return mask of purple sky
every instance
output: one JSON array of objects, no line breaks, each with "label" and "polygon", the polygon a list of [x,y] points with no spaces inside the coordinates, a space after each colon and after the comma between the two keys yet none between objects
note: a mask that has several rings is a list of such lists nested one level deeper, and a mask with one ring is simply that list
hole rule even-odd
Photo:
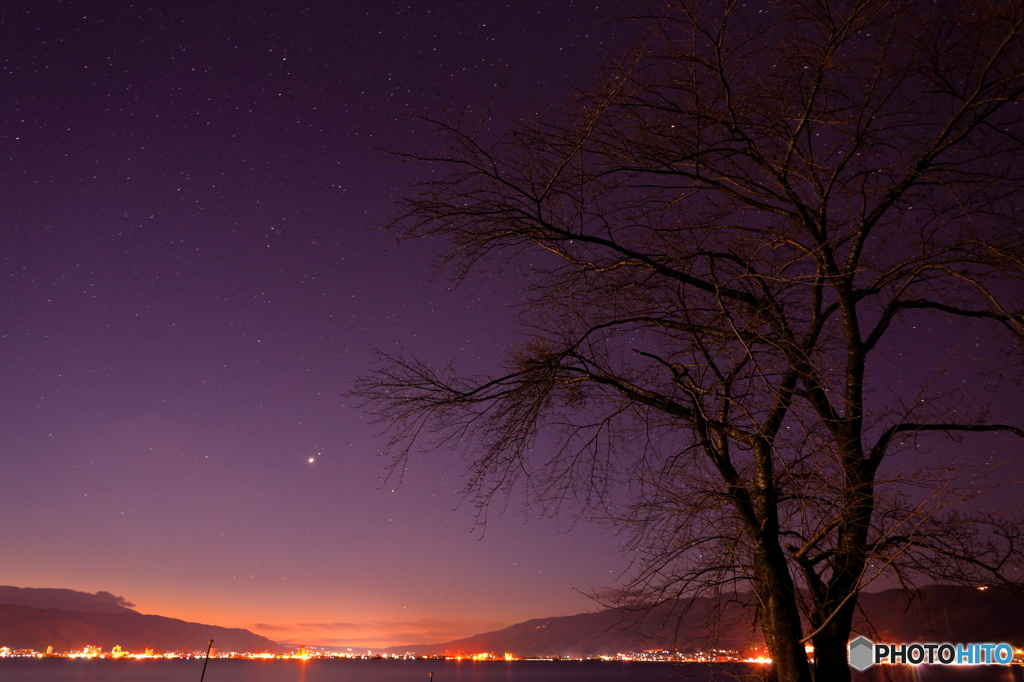
[{"label": "purple sky", "polygon": [[[398,3],[343,0],[134,4],[16,1],[0,7],[0,137],[0,287],[0,584],[112,591],[136,603],[139,611],[250,629],[282,642],[379,646],[449,640],[531,618],[575,613],[596,608],[580,591],[611,585],[626,565],[609,530],[569,520],[525,519],[515,504],[493,519],[483,540],[469,508],[457,508],[465,463],[455,455],[415,457],[402,488],[382,487],[379,428],[339,396],[368,367],[370,346],[411,351],[439,363],[457,358],[461,370],[487,371],[516,338],[510,306],[519,300],[513,281],[475,278],[452,291],[446,278],[431,279],[432,244],[389,246],[388,237],[369,228],[387,217],[420,168],[396,163],[370,146],[430,144],[403,114],[445,101],[481,108],[504,87],[501,116],[556,104],[595,67],[600,47],[626,39],[627,26],[604,23],[632,7],[628,0]],[[940,363],[945,348],[927,326],[908,324],[905,348],[893,347],[892,380],[914,373],[913,362]],[[974,451],[979,461],[1006,450],[1009,441],[993,435]],[[1010,407],[997,417],[1016,420],[1020,409]]]},{"label": "purple sky", "polygon": [[392,213],[394,199],[422,169],[395,163],[369,145],[425,142],[405,113],[445,100],[481,106],[506,85],[501,109],[508,114],[557,102],[596,65],[598,50],[622,30],[605,24],[623,2],[326,2],[151,3],[13,2],[0,9],[3,153],[0,157],[0,316],[0,514],[3,542],[0,584],[110,591],[126,596],[146,612],[251,629],[275,639],[305,643],[382,645],[445,640],[535,617],[581,612],[595,605],[575,591],[611,584],[623,565],[614,536],[599,527],[523,519],[516,508],[495,520],[481,541],[469,508],[456,509],[463,467],[456,457],[415,461],[401,490],[381,489],[380,430],[338,396],[367,368],[370,345],[409,350],[443,361],[458,356],[466,369],[488,369],[511,339],[513,287],[478,279],[450,293],[446,279],[431,280],[431,244],[389,247],[386,236],[369,228]]}]

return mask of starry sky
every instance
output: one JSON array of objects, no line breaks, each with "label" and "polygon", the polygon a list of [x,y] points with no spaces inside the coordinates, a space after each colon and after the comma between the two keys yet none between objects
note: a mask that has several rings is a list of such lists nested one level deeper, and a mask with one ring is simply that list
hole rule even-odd
[{"label": "starry sky", "polygon": [[[357,2],[350,0],[109,3],[9,0],[0,11],[0,584],[113,592],[144,612],[250,630],[293,644],[372,647],[444,641],[537,618],[596,609],[585,593],[613,585],[628,565],[611,530],[584,522],[527,515],[515,499],[482,529],[460,499],[466,462],[448,451],[414,456],[402,486],[386,481],[380,428],[342,395],[371,366],[371,347],[405,352],[468,372],[489,372],[518,337],[514,309],[523,300],[513,277],[481,273],[458,285],[431,267],[440,242],[395,243],[379,226],[428,169],[396,162],[379,147],[424,148],[432,142],[408,112],[436,111],[441,102],[479,112],[499,97],[492,114],[497,123],[554,106],[590,78],[602,51],[628,43],[632,24],[609,21],[636,8],[632,0]],[[893,385],[918,383],[955,348],[967,348],[976,364],[951,371],[944,380],[970,400],[997,396],[993,420],[1018,423],[1024,389],[1003,380],[984,339],[965,327],[936,327],[914,316],[895,336],[885,371]],[[963,450],[974,464],[1021,456],[1019,444],[1001,436],[985,436]]]},{"label": "starry sky", "polygon": [[394,202],[424,169],[397,163],[374,147],[430,144],[407,114],[447,103],[479,109],[501,94],[495,116],[511,117],[558,103],[593,71],[601,49],[622,41],[626,28],[607,21],[626,12],[626,0],[366,2],[348,0],[109,3],[14,0],[0,7],[0,525],[0,584],[114,591],[145,612],[248,629],[285,643],[375,647],[452,639],[530,619],[595,609],[582,592],[612,584],[625,566],[616,536],[599,526],[526,516],[514,502],[482,531],[460,499],[464,465],[455,455],[416,457],[401,487],[384,483],[379,428],[340,395],[368,368],[371,347],[410,351],[440,363],[458,357],[463,370],[487,371],[516,337],[510,307],[520,300],[513,282],[483,276],[458,286],[431,273],[435,243],[394,244],[375,226],[394,213]]}]

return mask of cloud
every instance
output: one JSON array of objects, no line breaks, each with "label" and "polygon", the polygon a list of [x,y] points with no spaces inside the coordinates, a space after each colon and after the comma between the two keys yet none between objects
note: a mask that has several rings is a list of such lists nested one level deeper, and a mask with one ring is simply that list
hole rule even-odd
[{"label": "cloud", "polygon": [[506,627],[507,623],[501,623],[424,618],[413,620],[375,620],[356,622],[311,622],[295,623],[290,625],[256,623],[252,629],[260,631],[288,633],[286,639],[307,644],[317,644],[326,646],[373,647],[377,648],[407,644],[423,644],[444,642]]},{"label": "cloud", "polygon": [[253,629],[269,631],[285,631],[308,630],[360,630],[364,627],[356,624],[341,622],[332,622],[330,623],[296,623],[284,625],[280,624],[256,623],[252,625]]},{"label": "cloud", "polygon": [[132,608],[136,606],[135,604],[125,599],[124,597],[118,596],[106,591],[98,591],[93,595],[98,601],[111,603],[128,608]]},{"label": "cloud", "polygon": [[295,627],[308,630],[356,630],[361,629],[362,626],[356,624],[341,622],[336,622],[332,623],[297,623]]},{"label": "cloud", "polygon": [[479,633],[484,625],[479,623],[471,623],[466,621],[433,619],[429,618],[409,621],[373,621],[366,623],[367,629],[379,632],[378,638],[398,644],[438,642],[461,638]]}]

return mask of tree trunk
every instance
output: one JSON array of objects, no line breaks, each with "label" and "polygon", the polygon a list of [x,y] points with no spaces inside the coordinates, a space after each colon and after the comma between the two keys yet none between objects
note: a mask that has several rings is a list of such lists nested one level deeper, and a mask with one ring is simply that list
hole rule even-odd
[{"label": "tree trunk", "polygon": [[[815,653],[815,680],[822,682],[850,682],[852,673],[848,663],[848,653],[847,648],[850,628],[840,623],[833,626],[831,622],[824,630],[813,638]],[[832,621],[841,620],[850,620],[841,613]]]},{"label": "tree trunk", "polygon": [[773,662],[768,677],[772,682],[812,682],[811,672],[804,646],[800,641],[802,637],[801,622],[795,596],[795,589],[780,548],[766,548],[758,551],[755,560],[755,591],[759,600],[762,614],[762,629],[767,647]]}]

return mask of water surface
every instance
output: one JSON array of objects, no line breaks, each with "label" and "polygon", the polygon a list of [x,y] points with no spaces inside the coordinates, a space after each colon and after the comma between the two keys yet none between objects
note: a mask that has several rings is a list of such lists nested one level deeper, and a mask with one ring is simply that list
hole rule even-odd
[{"label": "water surface", "polygon": [[[356,660],[313,660],[307,661],[210,659],[203,682],[430,682],[430,672],[434,673],[433,682],[730,682],[752,679],[760,668],[754,665],[734,664],[576,661],[519,661],[511,662]],[[203,660],[144,660],[24,659],[0,658],[0,682],[200,682]],[[890,670],[896,682],[1024,682],[1024,669],[1020,666],[919,666]],[[855,680],[882,680],[876,675],[855,675]]]}]

